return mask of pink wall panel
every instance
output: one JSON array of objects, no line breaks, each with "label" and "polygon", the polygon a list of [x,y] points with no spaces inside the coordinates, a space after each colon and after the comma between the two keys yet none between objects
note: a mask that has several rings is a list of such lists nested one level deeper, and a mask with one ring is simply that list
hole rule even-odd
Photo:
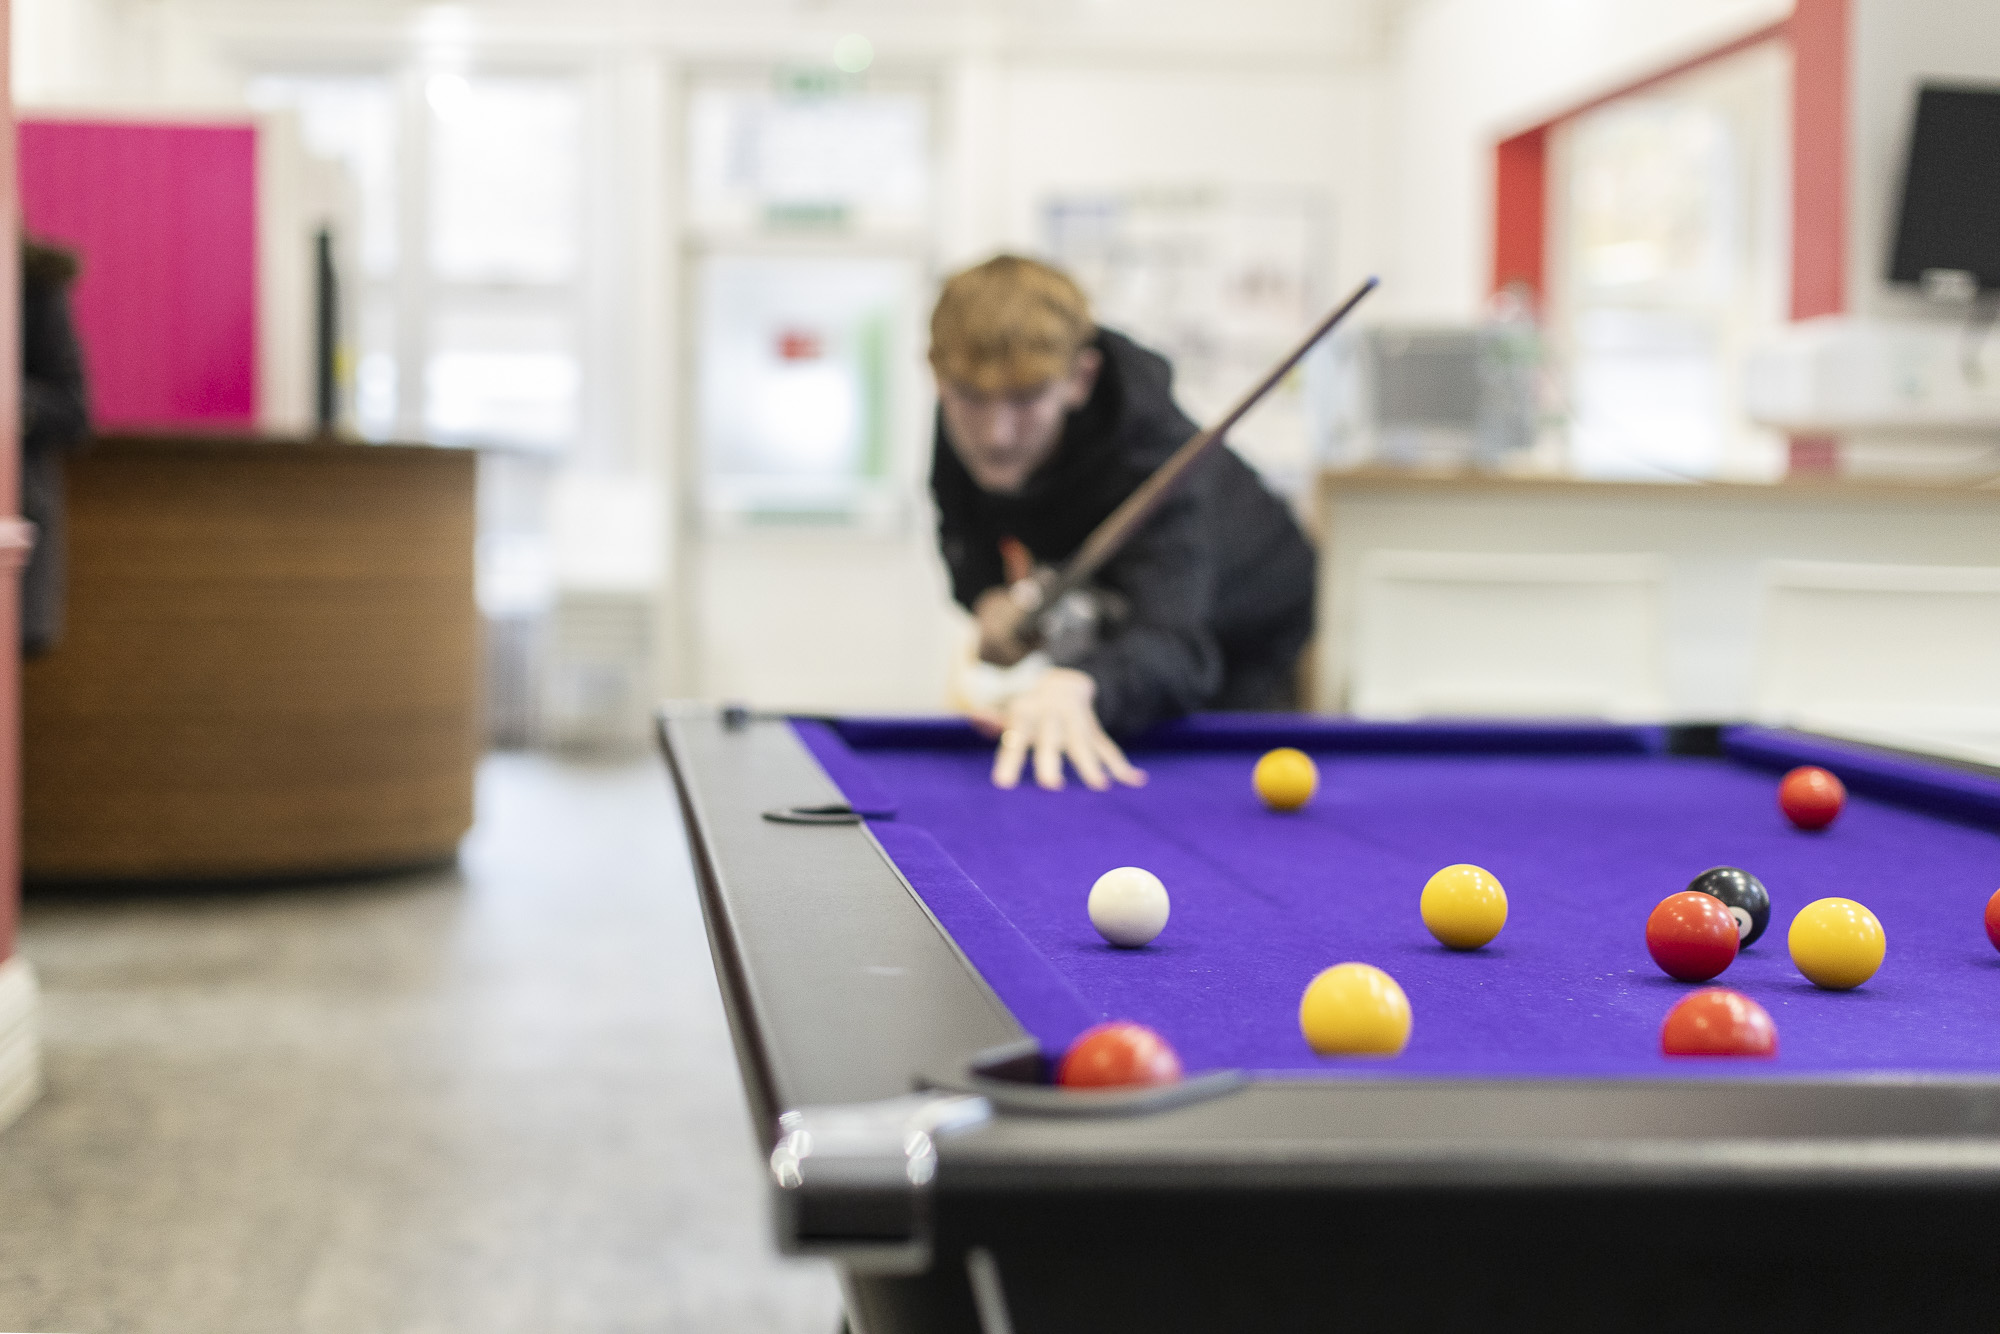
[{"label": "pink wall panel", "polygon": [[25,119],[19,125],[19,176],[23,219],[31,232],[61,241],[82,252],[83,270],[73,294],[75,317],[87,360],[94,418],[98,427],[252,427],[256,416],[256,132],[252,125],[200,125]]}]

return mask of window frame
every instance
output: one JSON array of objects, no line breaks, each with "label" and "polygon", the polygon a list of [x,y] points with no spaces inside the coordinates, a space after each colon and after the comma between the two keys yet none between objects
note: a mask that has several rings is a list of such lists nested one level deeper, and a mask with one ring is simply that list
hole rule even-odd
[{"label": "window frame", "polygon": [[[387,431],[372,430],[367,438],[501,446],[513,451],[577,460],[610,460],[630,452],[616,441],[615,377],[593,353],[593,329],[617,315],[615,294],[607,275],[610,257],[597,239],[605,232],[607,203],[594,187],[595,159],[609,135],[611,112],[606,74],[590,59],[525,59],[497,56],[447,60],[401,51],[327,60],[285,44],[262,44],[237,54],[245,85],[261,79],[380,79],[387,85],[393,108],[396,261],[389,275],[372,274],[360,265],[340,278],[352,287],[357,326],[386,304],[390,312],[389,354],[395,368],[394,406]],[[436,123],[426,92],[430,79],[443,73],[482,78],[561,81],[574,86],[580,107],[577,185],[577,265],[569,277],[549,282],[447,278],[436,272],[431,251],[433,211],[431,171]],[[473,432],[443,436],[427,425],[428,374],[439,321],[454,304],[482,302],[562,319],[571,329],[578,376],[575,424],[566,439],[549,443],[490,441]],[[358,353],[361,330],[356,326],[343,340]]]}]

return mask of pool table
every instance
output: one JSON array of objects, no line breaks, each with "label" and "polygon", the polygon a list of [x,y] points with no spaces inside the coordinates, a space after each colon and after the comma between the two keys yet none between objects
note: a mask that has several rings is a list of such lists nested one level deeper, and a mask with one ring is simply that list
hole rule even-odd
[{"label": "pool table", "polygon": [[[1197,715],[1134,742],[1142,789],[992,790],[989,744],[956,719],[788,718],[688,705],[662,711],[659,734],[677,786],[714,956],[755,1121],[766,1138],[780,1246],[838,1260],[857,1332],[1469,1328],[1990,1327],[2000,1283],[2000,960],[1981,924],[2000,879],[2000,773],[1764,728],[1490,722],[1389,724],[1294,716]],[[1658,1048],[1662,1017],[1692,987],[1663,975],[1643,944],[1652,905],[1716,863],[1749,868],[1771,889],[1772,925],[1717,981],[1759,999],[1779,1030],[1775,1059],[1665,1057]],[[1321,1058],[1300,1037],[1297,1001],[1317,970],[1350,959],[1385,968],[1410,996],[1414,1035],[1397,1058]],[[1878,975],[1852,992],[1819,991],[1790,965],[1785,930],[1799,907],[1833,894],[1862,901],[1883,921],[1889,953]],[[1109,1017],[1148,1023],[1176,1046],[1188,1077],[1166,1088],[1093,1092],[1051,1086],[1052,1060],[1080,1030]],[[1447,951],[1426,933],[1416,904],[1429,874],[1457,861],[1484,865],[1507,887],[1511,913],[1499,939],[1475,952]],[[1173,896],[1169,925],[1151,946],[1115,950],[1094,933],[1083,906],[1094,878],[1119,864],[1153,870]],[[1817,834],[1790,827],[1774,800],[1779,773],[1802,762],[1832,768],[1851,790],[1842,818]],[[1321,785],[1302,811],[1267,810],[1250,786],[1256,757],[1284,744],[1314,756]]]}]

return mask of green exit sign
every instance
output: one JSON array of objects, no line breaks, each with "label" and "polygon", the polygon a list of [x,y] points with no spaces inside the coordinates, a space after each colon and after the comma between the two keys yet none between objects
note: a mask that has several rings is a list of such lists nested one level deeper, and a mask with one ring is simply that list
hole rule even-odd
[{"label": "green exit sign", "polygon": [[845,228],[849,221],[849,209],[842,202],[788,201],[774,201],[766,204],[764,211],[764,223],[771,228],[796,229],[835,230]]},{"label": "green exit sign", "polygon": [[782,96],[804,99],[836,97],[856,92],[863,82],[858,76],[830,66],[782,66],[775,69],[773,76],[775,90]]}]

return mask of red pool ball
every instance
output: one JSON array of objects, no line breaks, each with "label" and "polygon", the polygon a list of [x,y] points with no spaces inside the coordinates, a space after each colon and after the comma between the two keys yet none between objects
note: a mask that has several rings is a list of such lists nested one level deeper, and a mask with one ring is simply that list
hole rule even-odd
[{"label": "red pool ball", "polygon": [[1739,935],[1733,914],[1719,899],[1701,892],[1686,891],[1666,897],[1647,919],[1646,944],[1652,958],[1666,974],[1680,981],[1701,982],[1721,974],[1735,960],[1739,947]]},{"label": "red pool ball", "polygon": [[1668,1012],[1661,1031],[1661,1049],[1666,1055],[1743,1056],[1770,1057],[1776,1054],[1776,1031],[1769,1014],[1754,1000],[1736,991],[1723,988],[1704,988],[1681,1000]]},{"label": "red pool ball", "polygon": [[1778,797],[1781,810],[1796,827],[1806,830],[1819,830],[1832,823],[1844,807],[1846,792],[1840,780],[1827,770],[1814,766],[1803,766],[1789,771],[1780,782]]},{"label": "red pool ball", "polygon": [[1986,933],[1996,949],[2000,949],[2000,891],[1996,891],[1987,904],[1984,915]]},{"label": "red pool ball", "polygon": [[1071,1043],[1057,1070],[1057,1083],[1069,1087],[1122,1087],[1173,1084],[1183,1077],[1180,1059],[1163,1037],[1145,1026],[1129,1022],[1109,1022],[1089,1028]]}]

